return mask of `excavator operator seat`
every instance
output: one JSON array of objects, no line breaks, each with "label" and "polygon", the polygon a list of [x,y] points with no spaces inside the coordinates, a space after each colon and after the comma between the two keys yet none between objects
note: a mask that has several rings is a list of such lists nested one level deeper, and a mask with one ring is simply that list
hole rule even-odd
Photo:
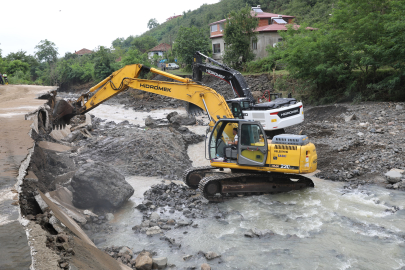
[{"label": "excavator operator seat", "polygon": [[233,146],[231,147],[229,147],[225,148],[225,156],[230,159],[235,160],[237,159],[237,156],[238,152],[237,147]]}]

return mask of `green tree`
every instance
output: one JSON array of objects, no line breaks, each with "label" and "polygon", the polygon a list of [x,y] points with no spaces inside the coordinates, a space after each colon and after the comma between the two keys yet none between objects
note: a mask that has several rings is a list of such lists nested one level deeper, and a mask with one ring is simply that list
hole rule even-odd
[{"label": "green tree", "polygon": [[139,50],[135,48],[131,48],[131,50],[130,48],[124,57],[123,57],[121,62],[122,66],[134,64],[141,64],[148,65],[149,63],[148,58],[146,53],[142,54]]},{"label": "green tree", "polygon": [[163,56],[157,55],[159,54],[154,54],[152,58],[153,59],[150,59],[151,64],[155,66],[157,66],[159,62],[163,59]]},{"label": "green tree", "polygon": [[164,58],[167,59],[168,62],[170,63],[175,62],[175,58],[172,50],[169,50],[164,53]]},{"label": "green tree", "polygon": [[159,44],[155,38],[151,36],[145,35],[143,36],[134,38],[131,43],[131,45],[143,53]]},{"label": "green tree", "polygon": [[148,29],[151,29],[159,25],[159,24],[156,19],[157,18],[153,18],[149,20],[147,25]]},{"label": "green tree", "polygon": [[16,53],[12,52],[7,55],[6,58],[9,61],[20,60],[24,62],[28,62],[26,60],[27,56],[26,51],[21,50],[17,52]]},{"label": "green tree", "polygon": [[393,89],[397,89],[397,92],[402,93],[402,99],[404,99],[405,71],[405,46],[404,48],[405,40],[405,1],[390,1],[387,6],[391,9],[391,13],[384,13],[384,36],[380,46],[376,49],[382,53],[382,57],[384,64],[391,67],[395,71],[392,75],[388,76],[382,81],[374,86],[375,89],[389,89],[391,93]]},{"label": "green tree", "polygon": [[40,43],[34,48],[38,51],[35,53],[40,62],[44,61],[49,63],[56,62],[58,53],[57,48],[54,43],[45,39],[46,40],[41,40]]},{"label": "green tree", "polygon": [[17,71],[21,71],[24,73],[26,73],[29,69],[29,64],[21,61],[22,60],[14,60],[9,63],[7,70],[7,72],[11,75],[15,74]]},{"label": "green tree", "polygon": [[67,60],[71,59],[75,59],[79,57],[77,54],[69,52],[66,52],[64,58],[65,59]]},{"label": "green tree", "polygon": [[405,15],[405,4],[400,0],[340,0],[336,9],[332,15],[328,24],[319,24],[317,30],[309,31],[303,26],[298,30],[290,29],[286,32],[280,33],[284,40],[283,45],[273,48],[269,48],[270,54],[269,58],[278,58],[283,62],[287,64],[287,68],[293,77],[309,81],[315,85],[316,91],[312,93],[313,98],[334,101],[346,95],[357,100],[368,99],[389,99],[397,97],[405,98],[404,84],[405,78],[405,67],[404,63],[405,51],[402,45],[405,41],[405,23],[403,19]]},{"label": "green tree", "polygon": [[224,34],[224,42],[228,45],[226,49],[224,54],[223,61],[237,69],[242,67],[243,64],[250,61],[254,59],[254,54],[251,46],[252,40],[256,39],[256,32],[254,31],[258,25],[258,20],[255,15],[256,14],[252,15],[251,10],[249,6],[245,6],[245,7],[238,11],[234,11],[230,13],[227,19]]},{"label": "green tree", "polygon": [[122,48],[124,47],[124,43],[125,39],[123,38],[116,38],[112,43],[113,48],[118,48],[118,47]]},{"label": "green tree", "polygon": [[181,62],[186,64],[186,69],[191,69],[193,61],[194,54],[197,50],[205,54],[209,54],[212,52],[211,47],[211,42],[206,32],[202,29],[193,26],[190,28],[181,27],[175,40],[173,47],[173,51],[180,61]]},{"label": "green tree", "polygon": [[37,59],[33,56],[32,55],[28,55],[26,51],[21,50],[19,51],[13,54],[13,52],[8,54],[6,58],[8,62],[14,61],[15,60],[19,60],[23,62],[28,64],[30,68],[30,72],[32,77],[35,78],[35,69],[38,67],[39,63]]},{"label": "green tree", "polygon": [[8,63],[9,65],[8,61],[0,57],[0,73],[2,73],[2,74],[6,72],[8,67]]},{"label": "green tree", "polygon": [[99,47],[93,55],[94,59],[94,76],[96,80],[100,81],[109,76],[113,71],[114,73],[115,69],[114,64],[115,60],[113,55],[109,49],[104,47],[105,46],[99,46]]}]

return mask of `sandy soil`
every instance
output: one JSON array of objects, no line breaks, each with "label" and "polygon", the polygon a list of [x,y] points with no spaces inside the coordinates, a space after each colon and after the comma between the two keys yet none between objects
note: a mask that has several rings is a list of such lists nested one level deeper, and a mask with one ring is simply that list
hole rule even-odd
[{"label": "sandy soil", "polygon": [[0,126],[2,127],[0,131],[1,138],[0,143],[0,177],[16,177],[22,160],[27,156],[27,150],[33,146],[33,141],[28,135],[30,129],[31,121],[25,121],[25,114],[36,109],[39,106],[44,104],[44,100],[40,100],[36,99],[37,95],[47,92],[48,90],[55,89],[55,87],[34,86],[20,85],[2,85],[0,88]]},{"label": "sandy soil", "polygon": [[[21,85],[9,85],[5,86],[1,85],[0,90],[0,190],[2,195],[0,199],[0,253],[3,259],[0,260],[0,269],[27,269],[31,263],[30,251],[24,227],[18,221],[19,214],[17,189],[16,185],[17,181],[23,177],[24,172],[20,173],[20,168],[22,163],[27,157],[35,142],[29,136],[31,121],[25,121],[25,114],[36,109],[39,106],[44,104],[44,100],[35,99],[38,95],[56,87],[31,86]],[[13,198],[11,200],[3,198]]]}]

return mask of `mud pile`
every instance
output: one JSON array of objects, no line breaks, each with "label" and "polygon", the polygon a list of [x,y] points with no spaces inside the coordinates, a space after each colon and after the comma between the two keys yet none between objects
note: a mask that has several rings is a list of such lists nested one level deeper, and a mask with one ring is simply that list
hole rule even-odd
[{"label": "mud pile", "polygon": [[197,135],[191,132],[185,127],[179,127],[170,125],[141,127],[134,126],[125,121],[118,124],[114,122],[103,123],[96,119],[93,123],[100,123],[94,125],[91,132],[92,138],[88,138],[77,143],[79,147],[76,159],[79,165],[89,161],[100,161],[114,167],[125,175],[160,176],[166,179],[180,179],[183,171],[192,165],[187,153],[187,145],[199,142],[203,140],[204,136]]}]

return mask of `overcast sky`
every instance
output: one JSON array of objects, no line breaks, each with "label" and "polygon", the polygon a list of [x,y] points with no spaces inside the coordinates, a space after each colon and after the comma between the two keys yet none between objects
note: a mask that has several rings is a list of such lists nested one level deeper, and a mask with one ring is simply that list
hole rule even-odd
[{"label": "overcast sky", "polygon": [[16,0],[1,1],[0,3],[0,48],[4,57],[11,52],[22,50],[33,56],[36,46],[42,40],[46,39],[55,43],[61,58],[67,52],[74,52],[84,48],[92,50],[100,45],[110,47],[113,40],[119,37],[126,38],[131,35],[140,35],[146,31],[148,20],[155,17],[160,24],[166,21],[168,17],[181,14],[185,11],[197,9],[205,3],[210,4],[219,2],[219,0],[166,0],[144,1],[135,0],[129,1],[125,0],[119,1],[57,0],[48,1]]}]

